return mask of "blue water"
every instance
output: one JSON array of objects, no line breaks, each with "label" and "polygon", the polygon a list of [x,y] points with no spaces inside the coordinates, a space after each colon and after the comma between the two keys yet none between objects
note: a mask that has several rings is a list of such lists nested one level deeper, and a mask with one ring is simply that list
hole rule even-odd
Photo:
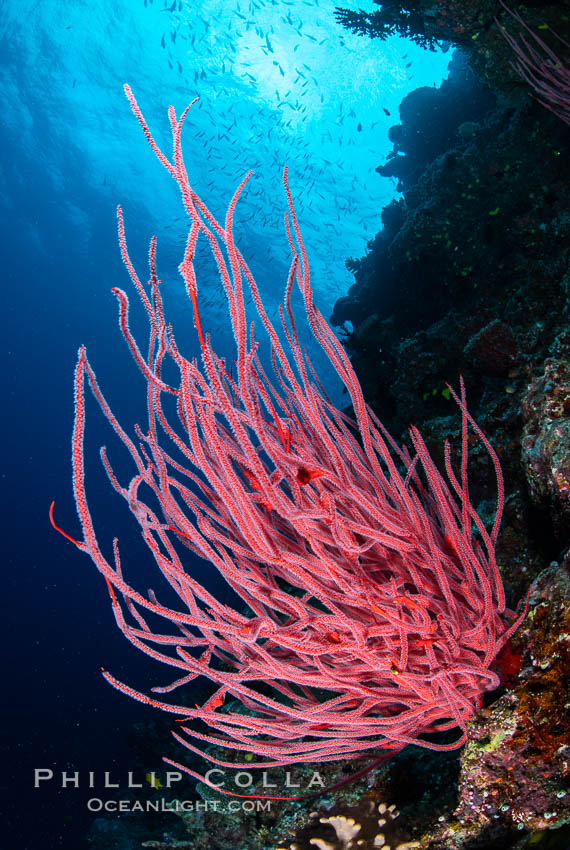
[{"label": "blue water", "polygon": [[[380,211],[395,195],[393,182],[374,173],[391,147],[387,134],[404,95],[416,86],[440,84],[451,54],[427,52],[398,38],[379,43],[352,35],[335,23],[333,0],[209,0],[168,4],[129,0],[101,3],[5,0],[0,17],[2,312],[4,394],[2,482],[4,600],[3,623],[5,717],[1,726],[5,742],[2,782],[6,815],[0,831],[0,848],[82,848],[82,836],[91,818],[84,805],[91,793],[83,784],[88,771],[118,770],[122,780],[131,754],[125,738],[136,721],[149,720],[154,713],[112,690],[100,677],[100,666],[143,690],[169,677],[128,646],[114,625],[104,583],[90,561],[49,527],[48,504],[55,498],[57,522],[73,535],[79,533],[71,491],[70,444],[73,411],[72,376],[77,347],[84,342],[108,398],[127,427],[144,418],[144,388],[119,333],[112,286],[130,287],[117,247],[115,208],[122,203],[130,249],[143,277],[150,235],[158,234],[159,271],[171,314],[190,354],[196,342],[177,272],[186,225],[173,183],[154,158],[124,96],[121,86],[128,81],[160,143],[169,152],[167,106],[173,104],[178,113],[198,94],[183,136],[187,162],[195,188],[221,217],[236,186],[250,168],[255,173],[236,215],[238,243],[253,270],[271,317],[283,294],[289,259],[283,224],[282,168],[288,163],[292,190],[311,263],[316,302],[326,316],[353,280],[343,265],[347,256],[360,256],[380,226]],[[88,475],[91,507],[105,548],[117,534],[136,568],[151,583],[152,567],[136,542],[135,527],[99,469],[97,447],[115,444],[108,428],[90,404]],[[219,282],[204,264],[199,282],[203,319],[220,353],[232,353],[231,333]],[[80,771],[81,788],[57,788],[63,771]],[[54,769],[54,781],[33,789],[33,768]],[[362,0],[343,0],[343,6],[358,9]],[[325,370],[333,395],[339,389]],[[119,471],[124,459],[114,446]]]}]

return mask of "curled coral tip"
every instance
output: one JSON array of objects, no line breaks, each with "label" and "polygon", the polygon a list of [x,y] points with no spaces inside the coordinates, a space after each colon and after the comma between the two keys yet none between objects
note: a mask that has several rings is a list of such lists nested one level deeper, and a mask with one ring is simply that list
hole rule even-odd
[{"label": "curled coral tip", "polygon": [[83,548],[83,544],[78,541],[68,534],[56,524],[54,518],[53,513],[54,509],[55,501],[52,501],[50,505],[49,512],[49,517],[52,527],[68,540],[80,548]]}]

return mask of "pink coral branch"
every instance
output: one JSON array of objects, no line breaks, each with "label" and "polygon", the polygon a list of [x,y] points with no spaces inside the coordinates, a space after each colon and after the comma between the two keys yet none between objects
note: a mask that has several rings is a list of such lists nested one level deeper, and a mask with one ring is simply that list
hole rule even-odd
[{"label": "pink coral branch", "polygon": [[[511,64],[517,72],[532,88],[538,101],[566,123],[570,125],[570,68],[527,24],[518,13],[513,11],[501,0],[501,5],[528,35],[529,39],[523,33],[518,40],[505,29],[501,23],[497,21],[502,34],[518,57]],[[570,49],[570,45],[548,27],[549,31],[566,47]]]},{"label": "pink coral branch", "polygon": [[[283,176],[288,207],[286,230],[293,258],[281,318],[292,361],[264,309],[255,281],[233,238],[233,216],[248,174],[234,195],[222,226],[191,188],[179,142],[183,121],[170,109],[174,156],[171,164],[157,146],[129,88],[124,89],[155,155],[179,186],[191,226],[180,270],[190,300],[201,351],[201,366],[184,358],[166,321],[155,265],[155,239],[150,252],[151,276],[148,295],[129,260],[122,218],[119,212],[119,237],[123,259],[150,321],[149,346],[145,356],[128,329],[128,297],[119,290],[120,326],[133,357],[147,383],[148,426],[136,429],[138,446],[123,430],[106,401],[82,347],[76,369],[73,453],[74,491],[84,538],[77,546],[89,554],[107,581],[117,625],[133,646],[175,670],[174,681],[153,687],[154,694],[166,694],[202,675],[215,684],[215,693],[200,707],[171,704],[137,691],[104,672],[111,685],[133,698],[184,718],[180,731],[203,743],[256,754],[262,766],[393,753],[410,743],[445,751],[465,742],[468,720],[479,709],[483,692],[496,687],[500,679],[488,668],[517,624],[510,624],[493,550],[503,503],[502,475],[495,453],[467,411],[463,383],[456,399],[463,420],[460,477],[455,478],[449,446],[445,456],[450,487],[433,462],[418,430],[411,428],[414,457],[394,442],[368,407],[349,359],[313,302],[308,260],[285,171]],[[87,501],[84,470],[85,389],[87,384],[137,468],[128,486],[121,486],[104,451],[103,463],[114,489],[126,500],[162,577],[180,600],[177,608],[164,605],[153,591],[145,597],[124,578],[117,544],[110,564],[99,547]],[[226,292],[237,349],[235,376],[228,372],[202,328],[193,258],[200,236],[209,244]],[[357,421],[335,409],[323,392],[305,352],[300,349],[290,297],[294,285],[300,290],[310,328],[349,392]],[[467,481],[467,428],[472,426],[491,456],[498,482],[497,516],[489,535],[469,501]],[[182,559],[185,548],[207,560],[243,602],[239,610],[218,600],[193,578]],[[269,338],[277,387],[261,368],[252,326],[248,334],[244,298],[246,285]],[[458,726],[460,731],[455,743],[440,745],[426,736]],[[191,752],[202,752],[186,737],[175,735]],[[208,731],[198,731],[193,721],[201,721]],[[161,377],[168,361],[169,383]]]}]

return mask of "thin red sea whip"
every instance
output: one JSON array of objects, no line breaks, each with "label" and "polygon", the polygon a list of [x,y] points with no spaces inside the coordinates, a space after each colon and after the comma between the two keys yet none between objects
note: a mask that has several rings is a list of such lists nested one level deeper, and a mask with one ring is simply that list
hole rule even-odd
[{"label": "thin red sea whip", "polygon": [[[147,384],[148,423],[129,437],[108,406],[82,346],[76,367],[72,481],[84,539],[73,542],[91,557],[107,582],[118,627],[135,647],[176,670],[175,682],[153,688],[154,698],[134,690],[104,670],[104,677],[121,692],[183,718],[176,738],[187,748],[222,766],[250,768],[393,754],[409,743],[444,751],[465,742],[468,721],[481,706],[482,694],[500,684],[490,665],[517,625],[506,607],[494,551],[503,505],[503,483],[497,455],[467,410],[463,382],[459,395],[450,389],[462,416],[462,453],[455,473],[449,443],[445,447],[446,480],[435,465],[417,428],[410,427],[412,451],[398,447],[366,404],[347,355],[312,300],[308,263],[285,171],[283,177],[288,208],[284,222],[292,256],[278,335],[264,310],[255,281],[234,241],[233,220],[236,203],[251,174],[238,186],[221,225],[191,187],[182,154],[180,136],[188,108],[178,120],[169,108],[173,145],[172,162],[160,151],[127,85],[126,95],[153,151],[180,189],[190,228],[180,270],[192,308],[202,361],[184,359],[164,314],[152,238],[149,285],[143,285],[129,258],[120,208],[119,238],[123,260],[149,319],[147,353],[140,349],[129,328],[127,294],[116,288],[122,334]],[[180,599],[176,609],[160,602],[160,589],[141,595],[123,575],[116,539],[112,564],[100,551],[87,501],[84,470],[85,390],[87,385],[136,466],[129,484],[120,484],[103,449],[100,454],[112,486],[126,501],[163,578]],[[207,239],[225,290],[237,350],[234,368],[217,356],[200,320],[198,290],[193,263],[198,237]],[[295,285],[301,293],[310,329],[350,394],[355,420],[332,406],[299,342],[290,296]],[[469,427],[483,443],[495,468],[498,494],[493,528],[486,529],[468,498],[467,461]],[[194,578],[183,558],[187,548],[220,573],[242,601],[237,609],[218,600]],[[159,697],[201,676],[216,686],[213,694],[202,706],[168,704]],[[246,321],[244,290],[249,291],[270,343],[274,377],[270,381],[260,362],[253,324]],[[258,761],[224,762],[196,746],[196,741],[259,756]],[[454,743],[436,743],[427,736],[459,727]],[[184,722],[202,720],[202,732]],[[191,769],[169,762],[199,778]]]}]

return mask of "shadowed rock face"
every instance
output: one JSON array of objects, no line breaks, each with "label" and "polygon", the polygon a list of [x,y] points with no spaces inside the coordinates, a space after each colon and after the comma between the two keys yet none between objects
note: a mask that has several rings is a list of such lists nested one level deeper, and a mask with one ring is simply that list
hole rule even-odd
[{"label": "shadowed rock face", "polygon": [[[470,740],[462,753],[457,808],[423,846],[432,850],[458,850],[465,847],[474,848],[509,847],[529,830],[564,829],[570,815],[570,795],[568,791],[568,773],[570,761],[570,711],[567,695],[567,684],[570,678],[570,583],[568,558],[565,564],[547,569],[534,582],[529,599],[529,613],[512,642],[512,654],[519,653],[520,672],[509,680],[513,686],[474,719],[470,729]],[[555,832],[547,846],[567,847],[568,832],[558,845]]]}]

